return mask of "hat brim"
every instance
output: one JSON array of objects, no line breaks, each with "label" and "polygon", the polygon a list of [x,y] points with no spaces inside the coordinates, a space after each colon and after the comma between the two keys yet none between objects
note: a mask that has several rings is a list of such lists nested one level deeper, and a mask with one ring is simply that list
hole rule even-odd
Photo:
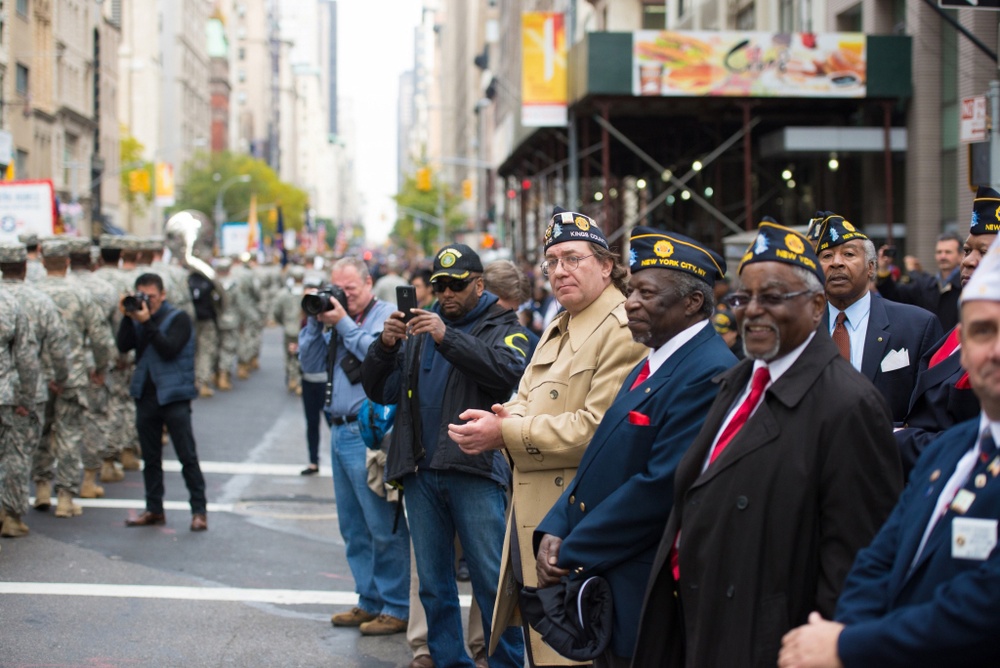
[{"label": "hat brim", "polygon": [[472,272],[469,269],[464,272],[459,274],[442,271],[431,275],[430,282],[433,282],[438,279],[444,277],[458,279],[464,279],[470,276]]}]

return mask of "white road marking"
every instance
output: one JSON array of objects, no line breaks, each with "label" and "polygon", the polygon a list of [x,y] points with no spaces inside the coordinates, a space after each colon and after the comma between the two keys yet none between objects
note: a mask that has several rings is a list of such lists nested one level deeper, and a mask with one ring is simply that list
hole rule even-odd
[{"label": "white road marking", "polygon": [[[200,461],[200,467],[203,473],[238,475],[300,476],[306,465],[273,464],[254,462],[222,462]],[[181,472],[180,462],[176,460],[163,460],[163,470],[169,472]],[[318,476],[332,476],[332,471],[329,466],[323,465]]]},{"label": "white road marking", "polygon": [[[0,594],[42,595],[96,597],[133,598],[233,602],[252,602],[293,605],[355,606],[359,601],[355,592],[275,589],[208,587],[60,583],[0,582]],[[461,607],[470,607],[471,595],[459,595]]]}]

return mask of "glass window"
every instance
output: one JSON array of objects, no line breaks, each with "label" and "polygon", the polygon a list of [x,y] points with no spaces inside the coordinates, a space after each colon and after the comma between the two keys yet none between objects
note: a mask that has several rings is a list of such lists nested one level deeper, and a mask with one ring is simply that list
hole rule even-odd
[{"label": "glass window", "polygon": [[644,2],[642,9],[642,29],[649,30],[661,30],[666,28],[666,5],[662,2]]},{"label": "glass window", "polygon": [[29,177],[27,170],[28,154],[25,150],[17,149],[15,155],[15,174],[18,179],[24,179]]},{"label": "glass window", "polygon": [[19,15],[26,17],[28,14],[28,0],[17,0],[16,5],[16,10]]},{"label": "glass window", "polygon": [[751,3],[739,10],[736,16],[736,30],[754,30],[755,26],[755,7],[753,3]]},{"label": "glass window", "polygon": [[19,95],[27,95],[29,91],[29,69],[25,66],[19,63],[16,66],[16,90]]}]

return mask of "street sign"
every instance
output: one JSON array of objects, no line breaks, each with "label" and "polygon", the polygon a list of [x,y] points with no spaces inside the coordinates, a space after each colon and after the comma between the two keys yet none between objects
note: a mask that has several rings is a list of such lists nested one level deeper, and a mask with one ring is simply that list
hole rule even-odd
[{"label": "street sign", "polygon": [[1000,10],[1000,0],[938,0],[939,7],[948,9],[963,8],[980,9],[996,11]]},{"label": "street sign", "polygon": [[969,143],[982,142],[987,140],[986,125],[986,96],[975,96],[962,99],[960,109],[960,143]]}]

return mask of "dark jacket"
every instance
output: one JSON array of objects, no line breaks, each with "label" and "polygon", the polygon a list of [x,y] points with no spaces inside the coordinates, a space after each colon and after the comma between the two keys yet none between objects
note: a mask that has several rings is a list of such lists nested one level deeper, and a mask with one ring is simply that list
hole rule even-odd
[{"label": "dark jacket", "polygon": [[[720,425],[750,379],[754,361],[746,360],[719,377],[722,386],[701,430],[677,467],[673,508],[654,561],[642,611],[633,663],[634,667],[723,666],[730,668],[775,666],[783,634],[805,622],[814,609],[829,619],[856,552],[868,544],[894,506],[902,487],[902,473],[885,401],[870,382],[849,366],[822,326],[792,366],[766,391],[762,403],[713,464],[701,472]],[[679,583],[673,577],[669,555],[679,530]]]},{"label": "dark jacket", "polygon": [[164,302],[155,314],[145,323],[139,323],[127,318],[122,319],[117,336],[117,345],[121,352],[136,349],[136,364],[130,387],[130,395],[135,398],[141,398],[147,385],[151,384],[154,388],[158,402],[161,406],[178,401],[191,400],[197,396],[194,371],[194,359],[195,337],[190,318],[186,313]]},{"label": "dark jacket", "polygon": [[877,289],[882,296],[892,301],[919,306],[935,314],[940,322],[943,330],[951,330],[959,320],[959,298],[962,288],[960,272],[956,270],[949,277],[943,286],[939,285],[938,280],[932,275],[922,272],[912,272],[910,283],[898,283],[890,275],[878,278]]},{"label": "dark jacket", "polygon": [[[524,352],[527,337],[514,312],[493,303],[468,333],[449,327],[435,350],[452,364],[442,403],[442,418],[438,431],[439,437],[429,469],[458,471],[490,478],[505,486],[509,484],[509,468],[502,454],[497,450],[473,456],[466,454],[447,436],[447,423],[460,423],[459,414],[469,408],[489,410],[492,404],[506,402],[519,381],[527,362]],[[366,394],[371,400],[381,404],[398,404],[385,470],[386,480],[391,482],[417,470],[417,463],[424,455],[419,395],[422,353],[425,345],[436,345],[429,334],[420,334],[388,350],[382,345],[380,336],[372,343],[362,364],[362,384]]]}]

